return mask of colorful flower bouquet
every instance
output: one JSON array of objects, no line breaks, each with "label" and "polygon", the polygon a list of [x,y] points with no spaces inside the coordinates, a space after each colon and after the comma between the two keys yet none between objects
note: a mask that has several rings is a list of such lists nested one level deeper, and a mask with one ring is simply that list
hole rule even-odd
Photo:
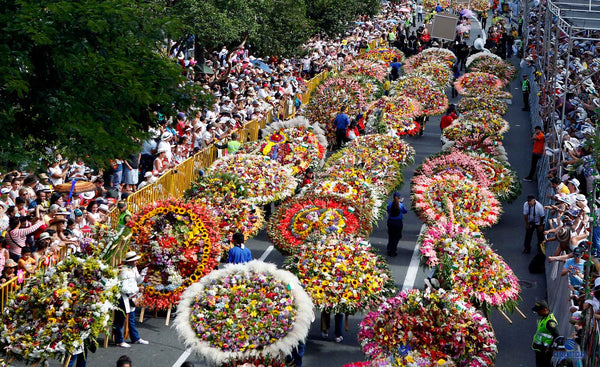
[{"label": "colorful flower bouquet", "polygon": [[474,55],[469,59],[470,63],[466,65],[469,72],[482,72],[492,74],[498,77],[505,87],[516,75],[516,68],[510,63],[500,58],[496,55],[488,52],[481,52]]},{"label": "colorful flower bouquet", "polygon": [[267,235],[276,248],[285,254],[292,254],[298,252],[301,246],[309,236],[316,236],[334,234],[354,234],[358,236],[368,236],[372,229],[370,217],[371,213],[348,200],[339,196],[329,195],[306,195],[288,199],[278,206],[267,225]]},{"label": "colorful flower bouquet", "polygon": [[340,196],[361,207],[365,211],[371,213],[371,220],[374,225],[382,218],[382,207],[383,203],[379,191],[369,184],[361,180],[348,178],[343,180],[339,179],[330,179],[324,178],[302,188],[301,194],[304,195],[310,194],[318,196],[327,195]]},{"label": "colorful flower bouquet", "polygon": [[220,235],[214,230],[219,227],[210,216],[210,211],[202,204],[188,203],[172,200],[161,202],[156,202],[145,207],[141,212],[134,215],[132,221],[128,224],[132,229],[133,234],[130,246],[138,251],[141,256],[139,262],[140,266],[148,269],[143,281],[143,305],[155,309],[166,309],[172,305],[177,304],[183,291],[191,284],[196,282],[215,268],[221,253],[218,239]]},{"label": "colorful flower bouquet", "polygon": [[508,104],[504,100],[492,98],[484,97],[464,97],[460,99],[457,105],[457,110],[461,113],[474,110],[485,110],[495,114],[504,115],[508,112]]},{"label": "colorful flower bouquet", "polygon": [[489,136],[481,135],[474,135],[472,136],[461,137],[457,140],[444,145],[442,150],[455,149],[467,152],[472,152],[480,154],[487,154],[502,162],[508,162],[508,158],[505,150],[501,142],[494,138],[490,138]]},{"label": "colorful flower bouquet", "polygon": [[438,61],[430,61],[423,64],[419,66],[414,70],[414,74],[424,76],[429,78],[435,82],[440,88],[445,88],[449,87],[454,77],[452,69],[447,67],[447,64],[442,63]]},{"label": "colorful flower bouquet", "polygon": [[466,249],[482,245],[489,246],[487,242],[480,232],[464,228],[457,224],[443,220],[432,226],[427,226],[425,230],[419,236],[417,241],[420,245],[419,250],[425,265],[432,267],[436,267],[442,264],[442,255],[449,253],[453,254],[462,251],[466,253]]},{"label": "colorful flower bouquet", "polygon": [[187,289],[178,308],[175,323],[176,330],[186,347],[203,356],[212,365],[218,365],[257,358],[280,360],[291,352],[294,347],[307,336],[311,323],[314,318],[313,305],[309,297],[296,277],[288,271],[277,269],[275,265],[256,260],[245,264],[228,265],[224,269],[216,270]]},{"label": "colorful flower bouquet", "polygon": [[423,6],[425,10],[430,11],[434,10],[438,4],[444,9],[448,9],[451,5],[451,0],[423,0],[422,2],[422,6]]},{"label": "colorful flower bouquet", "polygon": [[464,74],[458,78],[454,84],[455,88],[460,95],[469,97],[484,96],[494,98],[512,98],[510,93],[502,90],[503,86],[503,82],[495,75],[483,72],[470,72]]},{"label": "colorful flower bouquet", "polygon": [[420,129],[420,125],[412,118],[421,115],[421,107],[419,103],[410,98],[401,96],[391,98],[385,97],[379,99],[371,105],[367,114],[367,126],[375,126],[378,132],[384,133],[391,132],[398,136],[409,135],[416,135]]},{"label": "colorful flower bouquet", "polygon": [[374,61],[367,59],[359,59],[353,61],[344,67],[341,73],[352,76],[357,75],[363,75],[368,76],[374,78],[380,82],[384,81],[388,74],[386,66],[381,62]]},{"label": "colorful flower bouquet", "polygon": [[54,267],[49,268],[43,273],[39,272],[28,279],[21,290],[10,297],[4,307],[0,332],[0,343],[4,351],[12,356],[32,362],[38,362],[49,359],[61,359],[79,349],[86,340],[94,344],[99,333],[104,331],[110,319],[119,291],[117,275],[113,269],[93,257],[84,258],[69,256]]},{"label": "colorful flower bouquet", "polygon": [[488,320],[476,309],[463,301],[460,296],[441,290],[424,292],[414,290],[403,292],[381,304],[377,311],[370,312],[361,323],[358,337],[364,353],[371,359],[387,359],[393,361],[395,366],[442,366],[477,367],[492,366],[497,352],[495,335]]},{"label": "colorful flower bouquet", "polygon": [[502,140],[504,135],[509,129],[509,123],[501,117],[501,115],[495,114],[485,110],[472,110],[464,113],[457,119],[453,121],[451,125],[443,130],[442,136],[443,140],[449,141],[471,136],[486,136],[496,140]]},{"label": "colorful flower bouquet", "polygon": [[376,254],[367,240],[362,237],[348,236],[330,236],[311,240],[301,247],[300,251],[288,258],[286,268],[296,274],[318,309],[323,312],[352,314],[374,309],[382,302],[394,293],[395,287],[388,267],[384,259]]},{"label": "colorful flower bouquet", "polygon": [[241,154],[236,154],[223,157],[214,162],[208,169],[208,174],[225,173],[233,174],[237,176],[248,185],[246,199],[253,204],[262,205],[276,201],[281,200],[293,195],[297,184],[291,169],[283,166],[278,162],[269,158],[264,156]]},{"label": "colorful flower bouquet", "polygon": [[424,175],[430,177],[439,174],[444,174],[448,173],[461,175],[468,179],[474,180],[487,188],[491,183],[486,172],[478,159],[455,149],[444,154],[433,156],[426,158],[422,165],[415,170],[414,175]]},{"label": "colorful flower bouquet", "polygon": [[389,192],[403,183],[403,175],[399,164],[391,155],[388,151],[380,147],[373,147],[356,144],[353,144],[343,149],[342,149],[331,155],[325,163],[326,172],[343,168],[357,167],[364,168],[371,177],[374,185],[382,192]]},{"label": "colorful flower bouquet", "polygon": [[362,59],[377,61],[384,61],[388,63],[392,62],[395,57],[401,63],[404,59],[404,54],[399,50],[395,48],[381,47],[368,51],[358,56]]},{"label": "colorful flower bouquet", "polygon": [[498,222],[501,211],[501,205],[490,190],[476,181],[470,180],[461,175],[447,173],[430,177],[423,175],[413,177],[412,196],[413,208],[425,223],[435,223],[444,218],[452,222],[458,223],[465,227],[488,227]]},{"label": "colorful flower bouquet", "polygon": [[402,168],[414,163],[415,154],[416,154],[415,150],[412,146],[402,139],[388,135],[376,134],[360,136],[352,142],[348,147],[350,148],[362,146],[365,147],[369,147],[376,150],[384,150],[386,154],[390,155]]},{"label": "colorful flower bouquet", "polygon": [[416,55],[412,56],[406,60],[403,66],[404,71],[408,74],[415,72],[418,68],[423,66],[428,63],[432,62],[436,62],[446,66],[448,70],[451,70],[453,65],[456,61],[457,58],[453,52],[447,49],[441,48],[428,48]]},{"label": "colorful flower bouquet", "polygon": [[522,186],[519,178],[517,174],[509,165],[491,157],[488,154],[472,152],[467,152],[467,154],[478,160],[488,178],[490,183],[489,188],[501,202],[513,202],[521,193]]},{"label": "colorful flower bouquet", "polygon": [[489,11],[491,7],[490,5],[490,1],[488,0],[470,0],[470,5],[471,9],[477,12],[481,13]]},{"label": "colorful flower bouquet", "polygon": [[247,196],[248,190],[248,184],[236,175],[228,173],[220,173],[218,172],[213,174],[199,177],[196,182],[193,182],[190,189],[185,192],[184,197],[188,200],[193,200],[200,197],[205,197],[211,199],[222,200],[224,199],[229,200],[235,198],[243,198]]},{"label": "colorful flower bouquet", "polygon": [[268,356],[259,356],[237,359],[239,360],[233,360],[223,363],[218,367],[267,367],[286,367],[287,365],[282,357],[272,357]]},{"label": "colorful flower bouquet", "polygon": [[429,78],[422,76],[405,76],[398,79],[396,86],[396,91],[397,95],[412,98],[421,104],[423,114],[430,116],[441,114],[448,108],[448,98],[444,92]]}]

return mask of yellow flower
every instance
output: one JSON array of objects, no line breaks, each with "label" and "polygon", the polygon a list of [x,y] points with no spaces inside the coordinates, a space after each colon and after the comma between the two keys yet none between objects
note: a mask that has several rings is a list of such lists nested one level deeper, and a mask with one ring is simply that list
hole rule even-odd
[{"label": "yellow flower", "polygon": [[409,355],[409,356],[406,357],[406,361],[409,363],[413,363],[414,361],[413,357]]}]

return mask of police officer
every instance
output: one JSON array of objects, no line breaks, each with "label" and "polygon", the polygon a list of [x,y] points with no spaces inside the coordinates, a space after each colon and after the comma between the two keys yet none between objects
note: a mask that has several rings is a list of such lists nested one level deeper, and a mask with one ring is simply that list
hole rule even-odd
[{"label": "police officer", "polygon": [[537,330],[533,338],[532,348],[535,352],[536,358],[536,367],[552,367],[552,356],[553,352],[552,347],[553,342],[559,335],[558,324],[554,314],[550,312],[547,302],[543,300],[536,302],[532,310],[540,316],[538,323]]},{"label": "police officer", "polygon": [[528,75],[523,75],[522,89],[524,108],[523,106],[522,111],[529,111],[530,107],[529,106],[530,83],[530,82],[527,76]]},{"label": "police officer", "polygon": [[132,219],[132,215],[127,209],[127,203],[124,201],[119,201],[117,205],[117,207],[120,212],[120,214],[118,220],[118,229],[120,229],[126,226],[127,222],[131,220]]}]

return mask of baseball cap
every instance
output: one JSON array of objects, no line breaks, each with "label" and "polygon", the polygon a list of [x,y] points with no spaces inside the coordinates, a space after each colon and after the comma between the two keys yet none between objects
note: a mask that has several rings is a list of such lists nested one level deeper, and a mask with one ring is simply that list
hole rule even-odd
[{"label": "baseball cap", "polygon": [[574,256],[576,256],[580,257],[583,253],[584,251],[582,247],[578,246],[579,247],[575,247],[575,249],[573,251]]},{"label": "baseball cap", "polygon": [[544,309],[548,309],[548,303],[544,300],[540,300],[542,301],[537,301],[532,309],[532,311],[536,312]]}]

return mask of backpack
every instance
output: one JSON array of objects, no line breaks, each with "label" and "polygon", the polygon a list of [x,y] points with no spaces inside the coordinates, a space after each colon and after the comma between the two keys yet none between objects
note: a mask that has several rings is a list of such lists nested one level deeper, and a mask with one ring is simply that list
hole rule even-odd
[{"label": "backpack", "polygon": [[541,274],[545,273],[545,267],[546,257],[545,255],[541,253],[537,253],[532,260],[529,265],[529,272],[533,274]]}]

